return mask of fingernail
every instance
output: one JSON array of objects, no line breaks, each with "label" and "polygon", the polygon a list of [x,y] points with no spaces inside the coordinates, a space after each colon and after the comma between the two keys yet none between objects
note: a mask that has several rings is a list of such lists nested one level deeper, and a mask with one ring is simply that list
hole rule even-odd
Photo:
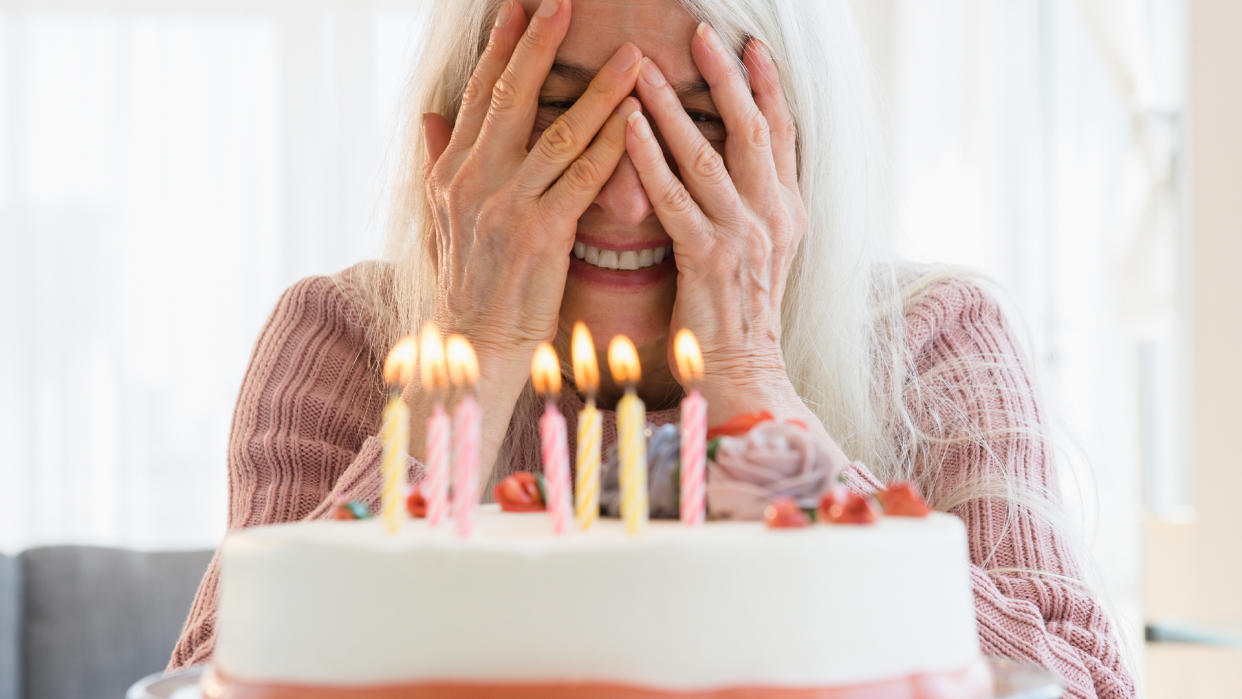
[{"label": "fingernail", "polygon": [[497,14],[494,27],[501,27],[507,23],[511,15],[511,8],[513,0],[506,0],[500,8]]},{"label": "fingernail", "polygon": [[618,51],[608,63],[609,67],[619,73],[626,73],[633,65],[637,59],[637,53],[632,45],[627,43],[623,46]]},{"label": "fingernail", "polygon": [[543,1],[537,11],[537,16],[548,17],[555,15],[560,6],[560,0],[543,0]]},{"label": "fingernail", "polygon": [[664,79],[652,60],[644,56],[641,60],[640,76],[645,83],[652,87],[659,87],[665,84]]},{"label": "fingernail", "polygon": [[651,137],[651,130],[646,120],[639,111],[631,112],[627,119],[627,123],[639,139],[646,140]]},{"label": "fingernail", "polygon": [[706,22],[701,22],[697,27],[696,32],[701,38],[705,40],[710,48],[718,53],[725,54],[725,48],[721,39],[714,29],[709,26]]}]

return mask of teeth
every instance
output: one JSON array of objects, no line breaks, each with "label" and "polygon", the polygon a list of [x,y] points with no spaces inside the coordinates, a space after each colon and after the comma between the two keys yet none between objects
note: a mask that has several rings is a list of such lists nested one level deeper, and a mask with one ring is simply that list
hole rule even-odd
[{"label": "teeth", "polygon": [[668,246],[638,250],[617,251],[600,249],[580,242],[575,242],[573,248],[573,255],[577,258],[595,266],[608,269],[629,271],[646,268],[662,262],[670,251]]}]

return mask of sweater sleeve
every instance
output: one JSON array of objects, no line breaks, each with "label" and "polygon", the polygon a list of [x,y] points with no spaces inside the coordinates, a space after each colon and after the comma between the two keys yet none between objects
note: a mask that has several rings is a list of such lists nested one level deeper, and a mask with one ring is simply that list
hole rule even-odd
[{"label": "sweater sleeve", "polygon": [[[963,520],[968,534],[971,578],[981,650],[986,655],[1007,657],[1040,664],[1064,678],[1068,698],[1133,697],[1136,691],[1111,624],[1066,553],[1063,537],[1041,516],[994,493],[1008,485],[1058,498],[1046,440],[1040,436],[1041,417],[1021,353],[995,301],[974,285],[957,281],[936,285],[907,314],[907,326],[920,383],[921,406],[912,405],[932,446],[921,453],[915,465],[915,474],[940,472],[934,483],[921,483],[930,500]],[[869,494],[882,486],[865,464],[854,462],[841,475],[846,487]],[[964,429],[985,435],[982,441],[955,439]]]},{"label": "sweater sleeve", "polygon": [[[333,503],[340,497],[362,500],[374,510],[380,498],[382,444],[376,435],[384,396],[376,358],[366,342],[366,318],[330,277],[312,277],[297,283],[284,293],[261,333],[244,377],[234,413],[228,448],[229,529],[329,517]],[[168,666],[169,671],[208,661],[213,650],[219,567],[218,551],[206,572]],[[409,474],[411,481],[422,477],[422,466],[411,459]]]}]

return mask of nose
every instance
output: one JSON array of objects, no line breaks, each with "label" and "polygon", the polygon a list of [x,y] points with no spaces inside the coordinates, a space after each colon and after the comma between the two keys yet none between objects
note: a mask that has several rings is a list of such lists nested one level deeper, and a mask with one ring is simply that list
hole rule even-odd
[{"label": "nose", "polygon": [[650,216],[653,212],[653,208],[643,188],[637,170],[626,153],[621,158],[616,168],[597,196],[594,201],[612,220],[622,225],[636,225]]}]

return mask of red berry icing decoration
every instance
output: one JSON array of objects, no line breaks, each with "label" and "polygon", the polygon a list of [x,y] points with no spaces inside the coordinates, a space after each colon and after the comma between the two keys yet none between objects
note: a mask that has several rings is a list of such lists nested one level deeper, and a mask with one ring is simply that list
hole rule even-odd
[{"label": "red berry icing decoration", "polygon": [[887,488],[876,495],[886,516],[925,517],[931,512],[930,508],[909,481],[900,481],[889,484]]},{"label": "red berry icing decoration", "polygon": [[767,527],[771,529],[802,528],[810,526],[810,519],[794,499],[786,498],[771,503],[764,509],[764,520]]},{"label": "red berry icing decoration", "polygon": [[816,512],[817,516],[816,519],[820,522],[829,522],[829,512],[835,507],[840,507],[849,493],[849,492],[843,485],[835,484],[821,495]]},{"label": "red berry icing decoration", "polygon": [[835,486],[821,497],[818,512],[818,520],[833,524],[870,524],[878,521],[878,514],[872,506],[869,498],[847,490],[839,486]]},{"label": "red berry icing decoration", "polygon": [[544,510],[546,506],[535,474],[528,472],[517,472],[507,477],[495,486],[494,493],[495,500],[500,504],[502,511],[511,512],[528,512]]},{"label": "red berry icing decoration", "polygon": [[705,439],[710,440],[718,436],[736,436],[745,435],[755,424],[774,419],[769,411],[764,410],[753,413],[744,413],[733,416],[724,423],[708,429]]},{"label": "red berry icing decoration", "polygon": [[426,514],[427,504],[421,488],[421,484],[416,484],[410,487],[406,500],[406,506],[409,516],[413,518],[425,518]]}]

